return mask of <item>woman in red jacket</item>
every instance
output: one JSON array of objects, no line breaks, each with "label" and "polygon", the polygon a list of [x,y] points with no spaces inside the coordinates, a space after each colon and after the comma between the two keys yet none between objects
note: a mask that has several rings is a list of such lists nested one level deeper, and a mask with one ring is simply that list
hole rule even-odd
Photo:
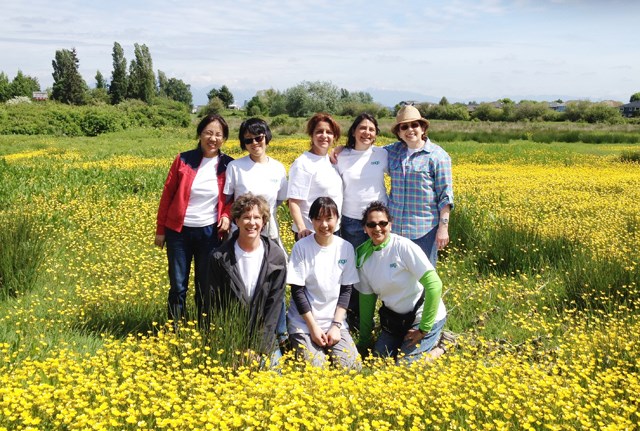
[{"label": "woman in red jacket", "polygon": [[233,158],[222,153],[220,149],[229,136],[229,129],[225,120],[220,115],[208,115],[201,120],[197,128],[199,141],[196,148],[177,155],[168,173],[158,210],[155,245],[162,248],[166,243],[168,260],[170,287],[168,298],[168,308],[169,318],[176,322],[187,317],[185,306],[191,262],[195,261],[195,299],[199,319],[204,315],[203,302],[206,279],[208,257],[212,250],[217,247],[230,228],[230,216],[231,198],[226,199],[223,191],[226,175],[226,167]]}]

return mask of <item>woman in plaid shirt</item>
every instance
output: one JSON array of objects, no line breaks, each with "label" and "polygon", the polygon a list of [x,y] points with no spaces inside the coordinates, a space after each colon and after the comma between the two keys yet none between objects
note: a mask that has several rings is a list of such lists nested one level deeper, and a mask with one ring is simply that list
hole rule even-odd
[{"label": "woman in plaid shirt", "polygon": [[391,178],[391,192],[389,196],[389,210],[394,220],[393,233],[409,238],[421,247],[435,268],[437,261],[437,252],[449,243],[448,225],[450,212],[453,207],[453,191],[450,156],[439,146],[431,142],[427,136],[429,122],[423,118],[414,106],[405,105],[398,112],[392,131],[400,141],[384,146],[388,153],[388,167]]}]

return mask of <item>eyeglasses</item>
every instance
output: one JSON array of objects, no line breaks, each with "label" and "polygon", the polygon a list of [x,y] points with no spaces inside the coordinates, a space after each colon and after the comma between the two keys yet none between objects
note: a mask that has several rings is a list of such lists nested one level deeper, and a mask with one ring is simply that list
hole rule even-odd
[{"label": "eyeglasses", "polygon": [[409,124],[407,123],[401,124],[399,127],[400,130],[404,131],[410,128],[418,128],[421,126],[419,122],[413,122]]},{"label": "eyeglasses", "polygon": [[244,145],[250,145],[254,143],[261,143],[265,139],[265,135],[259,135],[252,138],[243,138],[242,142],[243,142]]},{"label": "eyeglasses", "polygon": [[380,221],[378,222],[368,222],[364,225],[367,227],[372,229],[376,227],[377,226],[381,226],[379,227],[384,228],[388,226],[389,222],[387,221]]}]

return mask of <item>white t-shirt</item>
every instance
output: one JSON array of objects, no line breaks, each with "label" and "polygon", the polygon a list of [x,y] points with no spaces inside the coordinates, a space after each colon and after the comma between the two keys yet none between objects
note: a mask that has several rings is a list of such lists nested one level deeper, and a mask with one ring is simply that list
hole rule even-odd
[{"label": "white t-shirt", "polygon": [[[339,211],[341,210],[343,202],[342,181],[340,176],[329,160],[328,156],[320,156],[306,151],[294,161],[289,170],[289,177],[287,197],[300,200],[300,208],[306,228],[313,231],[313,226],[309,216],[309,209],[314,200],[320,197],[331,197],[335,202]],[[298,232],[297,225],[293,223],[292,228],[294,232]],[[340,224],[338,220],[335,230],[339,230]]]},{"label": "white t-shirt", "polygon": [[[352,245],[336,235],[329,246],[323,247],[316,242],[314,235],[309,235],[294,244],[288,264],[287,283],[295,285],[305,286],[305,293],[309,302],[314,319],[323,331],[328,330],[334,317],[339,297],[341,285],[354,284],[358,282],[358,275],[355,264],[355,254]],[[305,321],[299,314],[295,304],[292,300],[288,312],[288,333],[310,333]],[[344,328],[347,322],[343,322]]]},{"label": "white t-shirt", "polygon": [[209,158],[203,157],[191,187],[189,200],[184,220],[184,226],[193,227],[202,227],[214,224],[217,220],[218,190],[217,175],[218,157]]},{"label": "white t-shirt", "polygon": [[366,150],[362,151],[353,149],[346,149],[339,155],[336,168],[343,181],[343,192],[344,202],[342,208],[342,215],[358,220],[362,219],[362,213],[368,204],[377,200],[387,204],[387,197],[384,179],[384,174],[388,172],[388,152],[380,147],[372,146]]},{"label": "white t-shirt", "polygon": [[[398,313],[406,313],[412,310],[419,299],[420,295],[424,295],[422,286],[419,281],[426,272],[434,269],[423,250],[411,240],[394,234],[390,234],[390,241],[385,247],[378,251],[374,251],[359,270],[360,284],[356,286],[361,293],[368,294],[375,293],[387,307]],[[446,308],[441,298],[435,322],[446,317]],[[422,305],[416,315],[415,323],[419,323],[422,316]]]},{"label": "white t-shirt", "polygon": [[269,205],[271,214],[269,224],[265,228],[270,238],[277,240],[279,239],[279,233],[276,214],[277,203],[286,200],[287,188],[287,180],[286,171],[283,165],[278,161],[270,157],[266,163],[255,163],[248,155],[239,159],[235,159],[228,164],[226,172],[226,180],[223,192],[227,195],[233,195],[235,199],[248,192],[264,197],[267,201]]},{"label": "white t-shirt", "polygon": [[234,246],[235,254],[240,275],[246,289],[248,297],[252,298],[256,287],[264,255],[264,246],[261,240],[258,248],[251,252],[244,251],[238,244],[237,240]]}]

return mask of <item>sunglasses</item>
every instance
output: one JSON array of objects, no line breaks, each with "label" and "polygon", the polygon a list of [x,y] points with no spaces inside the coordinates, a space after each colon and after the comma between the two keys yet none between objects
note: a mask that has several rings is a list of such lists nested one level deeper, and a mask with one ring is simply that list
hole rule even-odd
[{"label": "sunglasses", "polygon": [[259,135],[252,138],[243,138],[242,142],[243,142],[244,145],[249,145],[254,143],[260,143],[265,139],[265,135]]},{"label": "sunglasses", "polygon": [[400,125],[399,128],[400,130],[404,131],[410,128],[417,128],[421,126],[419,122],[414,122],[410,123],[405,123]]},{"label": "sunglasses", "polygon": [[372,229],[376,227],[377,226],[381,226],[379,227],[384,228],[388,226],[389,222],[387,221],[380,221],[378,222],[368,222],[364,225],[367,227]]}]

